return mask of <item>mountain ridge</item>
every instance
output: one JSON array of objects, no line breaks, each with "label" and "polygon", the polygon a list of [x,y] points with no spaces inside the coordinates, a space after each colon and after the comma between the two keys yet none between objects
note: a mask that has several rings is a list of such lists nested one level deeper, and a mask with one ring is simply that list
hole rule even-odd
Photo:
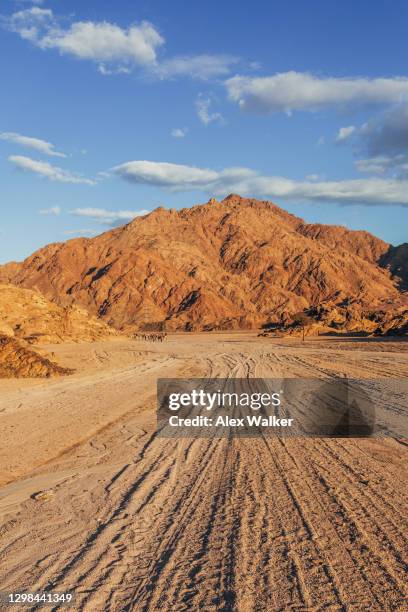
[{"label": "mountain ridge", "polygon": [[213,198],[208,202],[179,210],[161,208],[93,238],[77,238],[61,243],[54,243],[40,249],[21,263],[13,262],[0,267],[0,281],[38,290],[60,305],[78,304],[118,329],[159,327],[171,330],[244,328],[260,326],[287,313],[292,313],[317,304],[350,301],[363,309],[378,308],[403,301],[406,297],[398,288],[388,260],[383,268],[377,262],[386,259],[392,246],[367,232],[349,230],[341,226],[310,224],[270,202],[232,195],[219,202]]}]

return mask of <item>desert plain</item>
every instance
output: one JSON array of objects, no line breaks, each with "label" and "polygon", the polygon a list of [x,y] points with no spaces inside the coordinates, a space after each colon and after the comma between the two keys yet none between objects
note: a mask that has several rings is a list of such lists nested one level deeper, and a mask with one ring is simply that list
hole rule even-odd
[{"label": "desert plain", "polygon": [[[394,437],[351,439],[260,438],[256,439],[159,439],[156,430],[156,381],[158,377],[206,377],[403,378],[408,376],[407,339],[399,338],[309,337],[303,343],[300,338],[260,338],[253,332],[173,333],[162,344],[121,337],[108,340],[73,344],[47,345],[41,348],[64,368],[76,370],[71,376],[46,379],[4,379],[0,381],[0,424],[2,435],[0,461],[0,591],[69,591],[75,593],[74,610],[166,611],[199,610],[275,611],[294,610],[407,610],[408,494],[407,440]],[[401,397],[389,397],[389,406],[401,404]]]}]

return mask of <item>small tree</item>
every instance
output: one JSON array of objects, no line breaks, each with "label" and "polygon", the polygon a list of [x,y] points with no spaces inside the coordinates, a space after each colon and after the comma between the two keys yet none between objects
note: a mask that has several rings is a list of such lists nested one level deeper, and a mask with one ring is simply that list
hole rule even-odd
[{"label": "small tree", "polygon": [[304,343],[305,339],[305,335],[306,329],[312,325],[314,321],[313,320],[306,312],[302,311],[301,312],[295,313],[292,318],[293,324],[295,326],[299,326],[302,330],[302,340]]}]

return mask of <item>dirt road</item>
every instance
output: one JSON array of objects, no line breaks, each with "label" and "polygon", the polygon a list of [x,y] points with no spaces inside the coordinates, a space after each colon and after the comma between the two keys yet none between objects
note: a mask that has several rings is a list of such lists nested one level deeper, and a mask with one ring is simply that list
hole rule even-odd
[{"label": "dirt road", "polygon": [[64,366],[79,368],[73,377],[43,382],[19,381],[0,383],[0,425],[2,430],[0,508],[0,591],[73,591],[76,595],[74,610],[144,611],[221,610],[254,611],[319,610],[381,611],[407,610],[408,450],[406,442],[392,438],[363,440],[273,439],[159,439],[155,430],[155,381],[157,376],[314,377],[351,376],[365,378],[408,376],[407,343],[345,340],[308,341],[259,339],[250,334],[173,336],[160,346],[139,341],[50,348]]}]

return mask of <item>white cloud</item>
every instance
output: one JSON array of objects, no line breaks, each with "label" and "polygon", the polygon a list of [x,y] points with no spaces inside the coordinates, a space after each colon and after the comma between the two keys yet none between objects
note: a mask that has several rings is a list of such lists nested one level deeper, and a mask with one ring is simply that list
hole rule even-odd
[{"label": "white cloud", "polygon": [[188,128],[184,127],[185,128],[175,128],[171,130],[171,136],[174,138],[180,139],[185,137],[188,131]]},{"label": "white cloud", "polygon": [[156,28],[146,20],[138,24],[134,24],[127,28],[122,28],[115,24],[104,22],[81,21],[72,23],[68,28],[63,28],[51,10],[34,7],[13,14],[8,21],[9,28],[42,49],[55,49],[79,59],[91,60],[100,64],[100,71],[107,73],[113,70],[104,64],[109,63],[114,65],[114,70],[125,71],[131,66],[137,65],[144,66],[155,64],[157,57],[157,49],[164,44],[164,40]]},{"label": "white cloud", "polygon": [[9,156],[8,159],[17,169],[27,172],[31,172],[48,179],[52,181],[67,183],[93,185],[97,183],[93,180],[87,179],[81,176],[72,173],[61,168],[42,161],[34,160],[28,157],[22,156]]},{"label": "white cloud", "polygon": [[135,183],[156,185],[164,187],[174,188],[177,190],[183,189],[183,185],[189,186],[186,188],[200,188],[217,180],[218,173],[214,171],[183,165],[162,162],[140,161],[131,161],[113,168],[116,173],[123,178]]},{"label": "white cloud", "polygon": [[259,112],[290,112],[298,110],[313,111],[325,107],[357,106],[369,104],[397,103],[408,99],[408,77],[378,78],[350,78],[318,77],[308,73],[300,73],[292,71],[267,77],[254,77],[236,76],[229,79],[225,82],[230,100],[237,103],[243,110]]},{"label": "white cloud", "polygon": [[56,146],[49,142],[36,138],[28,137],[17,133],[11,132],[4,132],[0,134],[0,139],[6,141],[23,146],[24,147],[34,149],[43,154],[56,157],[65,158],[66,156],[65,154],[54,150]]},{"label": "white cloud", "polygon": [[308,174],[310,175],[306,175],[305,178],[308,181],[318,181],[320,179],[320,175],[318,174]]},{"label": "white cloud", "polygon": [[53,215],[57,216],[60,215],[61,211],[61,208],[58,206],[54,206],[47,209],[42,209],[38,211],[40,213],[38,214],[47,215]]},{"label": "white cloud", "polygon": [[136,217],[148,214],[150,211],[146,210],[134,211],[124,210],[114,211],[98,208],[86,207],[88,208],[77,208],[71,211],[70,214],[77,216],[90,218],[104,224],[112,225],[118,222],[125,222],[130,221]]},{"label": "white cloud", "polygon": [[231,66],[239,61],[237,57],[226,55],[217,55],[204,54],[195,56],[178,56],[165,60],[158,64],[155,70],[158,77],[164,79],[185,76],[197,79],[206,80],[213,78],[226,76],[231,72]]},{"label": "white cloud", "polygon": [[98,23],[90,22],[76,22],[67,30],[51,30],[39,43],[42,49],[55,48],[61,52],[69,54],[81,59],[87,59],[99,62],[108,62],[123,61],[132,64],[146,65],[156,62],[156,50],[164,41],[156,29],[150,23],[146,22],[123,29],[116,25],[105,22]]},{"label": "white cloud", "polygon": [[218,112],[211,112],[210,109],[212,102],[211,98],[204,96],[200,94],[196,101],[196,106],[197,114],[199,119],[204,125],[208,125],[215,122],[223,122],[223,116]]},{"label": "white cloud", "polygon": [[75,230],[66,230],[62,233],[67,236],[80,236],[84,237],[91,236],[95,236],[101,233],[99,230],[89,229],[77,229]]},{"label": "white cloud", "polygon": [[343,142],[347,140],[352,136],[356,129],[355,126],[349,126],[345,127],[340,128],[336,137],[336,142]]},{"label": "white cloud", "polygon": [[113,23],[105,22],[83,21],[74,22],[67,26],[55,16],[52,10],[33,7],[15,13],[6,21],[10,29],[43,50],[56,49],[61,53],[83,60],[89,60],[97,63],[99,72],[104,75],[129,74],[135,66],[143,67],[150,74],[160,79],[169,79],[183,77],[205,80],[230,75],[231,67],[240,60],[233,56],[208,54],[175,56],[159,61],[158,51],[166,41],[154,25],[146,21],[123,28]]},{"label": "white cloud", "polygon": [[370,205],[393,204],[408,205],[408,181],[376,178],[335,181],[297,181],[277,176],[263,176],[248,168],[227,168],[221,171],[163,162],[133,161],[117,166],[114,170],[119,176],[133,183],[150,185],[165,188],[171,191],[181,191],[200,190],[215,195],[225,195],[230,192],[235,192],[248,197],[264,197],[295,201],[330,202],[341,204],[363,204]]}]

